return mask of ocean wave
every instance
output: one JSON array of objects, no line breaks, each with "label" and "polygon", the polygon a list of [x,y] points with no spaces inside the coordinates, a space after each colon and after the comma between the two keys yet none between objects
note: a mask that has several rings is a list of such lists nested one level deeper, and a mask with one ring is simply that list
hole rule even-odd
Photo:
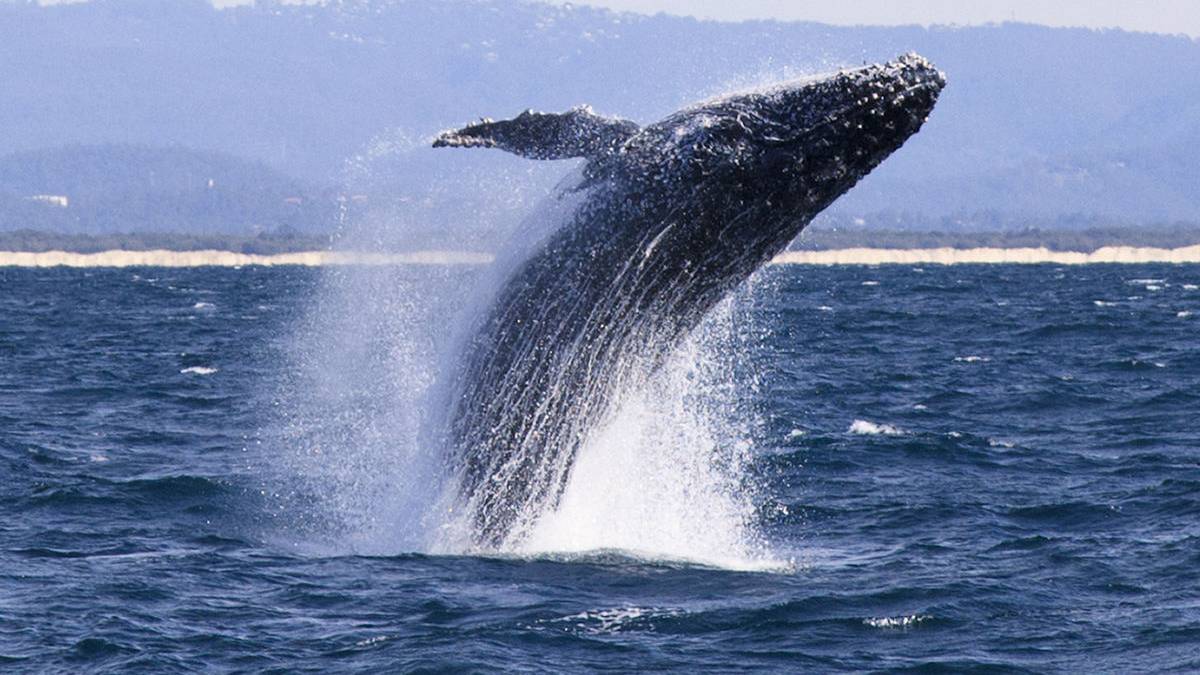
[{"label": "ocean wave", "polygon": [[925,615],[906,615],[908,616],[890,617],[868,618],[863,620],[863,624],[875,628],[889,629],[902,628],[910,628],[930,619],[932,617]]},{"label": "ocean wave", "polygon": [[181,369],[180,374],[191,374],[204,376],[214,374],[219,371],[217,368],[200,366],[195,366]]},{"label": "ocean wave", "polygon": [[881,435],[894,436],[905,435],[907,432],[894,426],[886,424],[878,424],[863,420],[854,420],[848,429],[848,433],[858,435]]},{"label": "ocean wave", "polygon": [[614,634],[634,630],[655,630],[653,619],[683,615],[683,610],[648,607],[625,606],[605,609],[590,610],[558,618],[540,620],[535,624],[561,629],[566,631],[597,635]]},{"label": "ocean wave", "polygon": [[551,551],[530,550],[513,553],[491,554],[487,556],[503,560],[536,561],[547,561],[571,564],[582,564],[600,567],[623,568],[647,567],[665,569],[721,570],[725,571],[788,574],[795,570],[794,562],[789,559],[766,555],[756,558],[735,555],[706,557],[679,555],[666,555],[653,551],[615,548]]},{"label": "ocean wave", "polygon": [[1131,357],[1101,362],[1101,367],[1133,371],[1166,368],[1167,364],[1161,361],[1156,361],[1145,358],[1137,358]]},{"label": "ocean wave", "polygon": [[91,478],[84,482],[52,486],[37,489],[27,498],[29,504],[41,507],[71,507],[82,506],[93,507],[124,504],[128,506],[130,498],[145,504],[178,504],[209,503],[215,498],[236,492],[227,481],[195,475],[177,475],[126,480],[111,480],[99,478]]}]

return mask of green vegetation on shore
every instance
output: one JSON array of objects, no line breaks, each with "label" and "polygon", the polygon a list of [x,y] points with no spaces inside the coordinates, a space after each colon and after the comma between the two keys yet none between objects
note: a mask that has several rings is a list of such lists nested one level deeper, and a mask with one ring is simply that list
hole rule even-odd
[{"label": "green vegetation on shore", "polygon": [[[792,250],[831,250],[855,248],[908,249],[956,248],[1045,248],[1055,251],[1091,252],[1107,246],[1129,246],[1173,249],[1200,244],[1200,226],[1176,226],[1175,227],[1071,230],[1028,230],[992,232],[947,232],[880,230],[831,230],[815,228],[808,231],[792,246]],[[25,229],[0,233],[0,251],[42,252],[53,251],[88,253],[115,250],[163,250],[180,251],[215,250],[262,255],[327,250],[332,247],[333,238],[328,235],[310,234],[284,230],[254,235],[217,234],[204,235],[164,232],[116,233],[95,235],[43,232]]]},{"label": "green vegetation on shore", "polygon": [[1091,228],[1085,229],[1047,229],[1031,228],[1019,230],[981,231],[935,231],[809,228],[792,246],[792,250],[831,250],[853,248],[913,249],[948,248],[962,249],[973,248],[1045,248],[1056,251],[1090,252],[1109,246],[1153,247],[1170,249],[1200,244],[1200,225],[1174,225],[1159,227]]},{"label": "green vegetation on shore", "polygon": [[348,198],[327,187],[314,186],[292,178],[263,164],[216,152],[202,152],[179,147],[156,147],[122,144],[74,145],[0,156],[0,231],[26,229],[39,231],[102,236],[123,231],[247,235],[280,230],[319,232],[329,229]]},{"label": "green vegetation on shore", "polygon": [[219,234],[213,235],[201,235],[165,232],[116,233],[96,235],[43,232],[25,229],[0,233],[0,251],[36,252],[59,251],[78,253],[94,253],[113,250],[161,250],[180,251],[215,250],[264,255],[330,249],[330,236],[316,235],[282,231],[252,235]]}]

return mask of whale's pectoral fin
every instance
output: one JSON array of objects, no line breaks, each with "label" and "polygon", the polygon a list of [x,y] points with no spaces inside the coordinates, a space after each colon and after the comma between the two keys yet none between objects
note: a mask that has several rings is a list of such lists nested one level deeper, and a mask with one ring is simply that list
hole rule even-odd
[{"label": "whale's pectoral fin", "polygon": [[562,159],[578,157],[592,158],[605,155],[614,151],[640,129],[633,121],[599,116],[585,105],[562,113],[543,113],[527,111],[510,120],[496,121],[485,119],[456,131],[446,131],[435,140],[433,147],[484,147],[501,149],[532,159]]}]

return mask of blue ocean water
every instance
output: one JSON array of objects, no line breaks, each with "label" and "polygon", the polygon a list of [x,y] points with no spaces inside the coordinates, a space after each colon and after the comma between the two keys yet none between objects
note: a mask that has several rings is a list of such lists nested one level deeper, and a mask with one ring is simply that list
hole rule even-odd
[{"label": "blue ocean water", "polygon": [[[1188,672],[1200,664],[1200,266],[773,267],[763,272],[732,317],[745,328],[734,409],[753,417],[747,463],[738,467],[752,505],[748,524],[767,564],[725,565],[672,556],[672,550],[582,550],[485,557],[405,550],[396,542],[341,543],[319,526],[332,507],[314,492],[312,451],[300,473],[290,447],[309,427],[323,425],[321,410],[307,409],[297,425],[298,343],[323,291],[325,272],[300,268],[68,270],[0,269],[0,669],[16,672],[319,672],[647,670],[1009,672]],[[328,414],[387,448],[389,426],[375,419],[404,411],[372,410],[370,391],[348,391]],[[352,448],[322,446],[349,510],[355,486],[389,470],[386,451],[358,468],[336,460]],[[408,364],[415,348],[386,333],[366,360],[393,356]],[[394,507],[373,514],[370,533],[408,527]],[[355,337],[325,333],[328,350]],[[581,517],[566,528],[584,536],[589,520]],[[343,420],[345,410],[364,410],[362,419]]]}]

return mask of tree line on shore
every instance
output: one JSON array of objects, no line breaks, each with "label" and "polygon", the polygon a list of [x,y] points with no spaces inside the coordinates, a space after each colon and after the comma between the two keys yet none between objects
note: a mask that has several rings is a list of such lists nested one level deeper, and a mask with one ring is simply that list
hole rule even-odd
[{"label": "tree line on shore", "polygon": [[[1031,229],[1008,231],[953,232],[867,229],[837,230],[816,227],[805,232],[792,246],[792,250],[830,250],[854,248],[913,249],[950,248],[1045,248],[1056,251],[1090,252],[1109,246],[1176,248],[1200,244],[1200,226],[1178,226],[1155,228],[1116,228],[1075,230]],[[112,250],[170,250],[175,251],[216,250],[263,255],[339,248],[337,237],[328,234],[308,233],[285,229],[251,235],[237,234],[197,234],[173,232],[142,232],[85,234],[22,230],[0,231],[0,251],[46,252],[51,251],[90,253]]]},{"label": "tree line on shore", "polygon": [[846,229],[810,228],[790,247],[795,250],[828,250],[856,248],[915,249],[946,248],[1045,248],[1056,251],[1090,252],[1109,246],[1176,248],[1200,244],[1200,224],[1173,224],[1162,226],[1140,227],[1093,227],[1081,229],[1031,227],[1020,229],[994,230],[942,230]]},{"label": "tree line on shore", "polygon": [[330,229],[348,197],[329,187],[311,185],[257,162],[217,152],[195,150],[172,146],[160,147],[123,144],[72,145],[0,156],[0,230],[27,230],[94,235],[125,232],[181,232],[248,235],[277,230],[317,232]]}]

